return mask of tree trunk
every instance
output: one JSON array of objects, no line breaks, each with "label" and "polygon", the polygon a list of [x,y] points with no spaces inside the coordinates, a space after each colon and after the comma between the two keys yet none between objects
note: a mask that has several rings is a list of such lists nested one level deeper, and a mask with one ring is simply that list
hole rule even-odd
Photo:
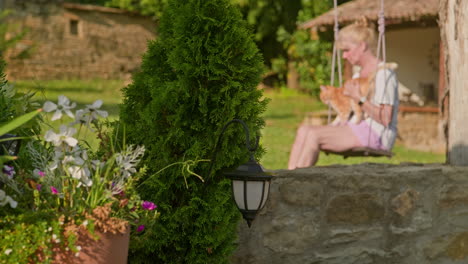
[{"label": "tree trunk", "polygon": [[294,61],[289,61],[288,64],[287,83],[287,87],[292,89],[299,90],[300,88],[299,78],[299,74],[296,69]]},{"label": "tree trunk", "polygon": [[439,16],[441,32],[441,36],[445,50],[444,52],[445,56],[446,86],[449,90],[449,101],[448,150],[448,163],[452,165],[457,165],[468,166],[468,63],[468,1],[464,0],[440,0]]}]

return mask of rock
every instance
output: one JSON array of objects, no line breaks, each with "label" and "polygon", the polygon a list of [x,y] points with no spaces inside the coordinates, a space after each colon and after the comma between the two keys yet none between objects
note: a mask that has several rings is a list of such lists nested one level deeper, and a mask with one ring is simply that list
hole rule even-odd
[{"label": "rock", "polygon": [[331,224],[371,224],[383,219],[385,211],[381,203],[377,201],[377,197],[375,195],[367,193],[358,193],[360,194],[339,195],[332,199],[326,211],[326,219]]}]

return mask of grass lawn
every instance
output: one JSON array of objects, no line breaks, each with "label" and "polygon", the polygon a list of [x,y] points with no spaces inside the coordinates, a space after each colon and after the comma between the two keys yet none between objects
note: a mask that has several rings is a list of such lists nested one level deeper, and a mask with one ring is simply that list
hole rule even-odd
[{"label": "grass lawn", "polygon": [[[267,151],[260,162],[266,169],[283,169],[287,167],[290,148],[295,136],[296,130],[307,112],[325,109],[324,105],[320,103],[313,97],[285,89],[265,91],[265,96],[272,99],[264,115],[266,126],[262,133],[261,143]],[[122,100],[121,89],[123,85],[122,81],[95,80],[89,81],[77,80],[73,81],[23,81],[11,82],[21,91],[37,91],[36,99],[42,103],[47,100],[56,101],[58,96],[62,94],[67,96],[70,100],[76,102],[80,108],[99,99],[104,101],[103,109],[109,112],[110,119],[118,118],[119,106]],[[385,157],[379,158],[355,158],[351,157],[347,159],[334,155],[321,155],[317,165],[344,164],[351,164],[369,162],[398,164],[402,162],[429,163],[441,163],[445,161],[445,155],[411,150],[397,144],[393,150],[395,156],[390,159]]]},{"label": "grass lawn", "polygon": [[[275,91],[265,91],[265,96],[272,99],[265,114],[266,127],[263,132],[262,139],[262,143],[266,149],[267,153],[263,156],[261,163],[266,169],[282,169],[287,168],[287,164],[290,148],[294,140],[296,129],[303,120],[307,112],[326,109],[326,106],[319,102],[313,97],[295,92],[295,91],[283,89]],[[408,149],[401,145],[396,144],[392,151],[396,154],[390,159],[386,157],[351,157],[347,159],[337,155],[326,155],[321,153],[317,165],[346,164],[353,164],[366,162],[399,164],[403,162],[426,163],[441,163],[445,162],[445,154],[434,153],[417,151]]]},{"label": "grass lawn", "polygon": [[57,102],[58,95],[65,95],[72,101],[77,103],[77,108],[82,108],[87,104],[91,104],[96,100],[100,99],[103,100],[103,110],[108,111],[111,117],[118,117],[119,107],[122,98],[121,93],[121,88],[123,88],[123,82],[119,80],[88,80],[90,81],[76,80],[65,81],[59,80],[54,80],[52,81],[20,81],[10,82],[20,91],[36,91],[36,98],[41,104],[48,100],[48,101]]}]

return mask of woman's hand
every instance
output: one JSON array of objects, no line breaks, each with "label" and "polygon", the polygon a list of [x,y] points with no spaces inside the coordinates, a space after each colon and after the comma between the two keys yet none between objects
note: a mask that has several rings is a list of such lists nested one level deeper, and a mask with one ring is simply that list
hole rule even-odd
[{"label": "woman's hand", "polygon": [[360,91],[359,81],[356,79],[353,79],[346,81],[344,85],[344,89],[343,94],[350,97],[356,101],[359,101],[361,96]]}]

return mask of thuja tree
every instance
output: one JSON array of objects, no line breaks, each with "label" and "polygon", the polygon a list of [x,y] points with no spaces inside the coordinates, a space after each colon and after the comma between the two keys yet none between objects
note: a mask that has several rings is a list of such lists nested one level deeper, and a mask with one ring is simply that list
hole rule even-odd
[{"label": "thuja tree", "polygon": [[[231,199],[230,181],[224,178],[220,171],[237,166],[248,159],[243,128],[235,122],[228,126],[220,141],[215,163],[212,158],[216,143],[225,124],[236,117],[245,121],[254,137],[265,124],[260,116],[266,106],[266,101],[262,99],[262,92],[256,88],[261,78],[263,63],[249,31],[238,10],[230,5],[229,0],[172,0],[162,16],[157,40],[149,43],[140,72],[134,74],[132,83],[124,89],[124,102],[121,109],[121,119],[124,124],[127,141],[134,144],[144,144],[147,150],[144,162],[148,169],[147,177],[140,186],[143,198],[157,203],[162,216],[155,228],[143,232],[151,232],[151,238],[146,241],[133,240],[131,244],[131,263],[228,263],[228,257],[235,248],[234,244],[236,228],[240,215]],[[188,169],[203,177],[204,181],[188,173],[187,167],[173,166],[159,173],[154,174],[168,164],[210,158],[212,162],[195,163]]]}]

